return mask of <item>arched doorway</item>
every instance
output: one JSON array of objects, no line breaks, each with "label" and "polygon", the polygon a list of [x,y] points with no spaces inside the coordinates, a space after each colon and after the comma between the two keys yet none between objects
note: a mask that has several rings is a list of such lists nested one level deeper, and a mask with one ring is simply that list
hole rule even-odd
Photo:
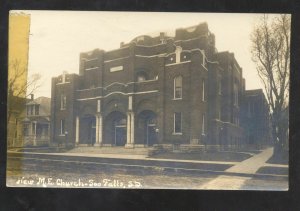
[{"label": "arched doorway", "polygon": [[83,144],[94,145],[96,141],[96,120],[95,116],[91,115],[86,115],[81,118],[80,135],[80,143]]},{"label": "arched doorway", "polygon": [[104,129],[104,143],[106,144],[110,144],[116,146],[124,146],[127,142],[127,120],[126,115],[118,111],[113,111],[105,118]]},{"label": "arched doorway", "polygon": [[156,114],[152,111],[148,110],[144,110],[138,115],[139,121],[139,138],[141,138],[143,140],[143,144],[147,146],[152,146],[152,145],[157,143],[157,121]]}]

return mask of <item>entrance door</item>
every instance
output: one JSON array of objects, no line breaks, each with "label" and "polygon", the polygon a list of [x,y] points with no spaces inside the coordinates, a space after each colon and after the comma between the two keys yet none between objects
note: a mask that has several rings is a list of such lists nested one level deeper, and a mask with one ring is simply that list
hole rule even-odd
[{"label": "entrance door", "polygon": [[90,122],[90,127],[89,127],[90,129],[88,137],[89,144],[94,145],[96,141],[96,123],[94,119],[93,118]]},{"label": "entrance door", "polygon": [[115,145],[118,146],[125,146],[126,142],[126,127],[115,127]]},{"label": "entrance door", "polygon": [[127,142],[126,119],[122,119],[115,122],[114,138],[115,136],[115,145],[118,146],[125,146],[126,142]]},{"label": "entrance door", "polygon": [[156,143],[157,138],[156,133],[156,126],[155,122],[153,118],[147,120],[146,131],[146,144],[149,146],[151,146]]},{"label": "entrance door", "polygon": [[96,120],[95,116],[91,115],[85,115],[80,119],[79,130],[79,134],[80,144],[92,145],[95,143],[96,139]]}]

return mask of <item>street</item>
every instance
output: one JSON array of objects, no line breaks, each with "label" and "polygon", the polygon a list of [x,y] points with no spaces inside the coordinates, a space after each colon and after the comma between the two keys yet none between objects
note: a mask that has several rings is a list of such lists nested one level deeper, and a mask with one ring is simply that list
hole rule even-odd
[{"label": "street", "polygon": [[[266,166],[273,166],[265,163],[272,154],[272,147],[258,154],[241,162],[229,165],[228,162],[203,162],[205,163],[190,161],[187,162],[171,161],[147,158],[120,159],[114,158],[110,155],[106,157],[82,157],[65,154],[60,156],[54,155],[50,153],[30,154],[20,157],[16,157],[9,156],[8,160],[7,177],[7,186],[18,187],[39,187],[84,188],[135,188],[170,189],[212,189],[235,190],[288,190],[288,179],[287,175],[263,174],[257,173],[260,168]],[[48,157],[41,156],[47,154]],[[25,157],[29,155],[33,157]]]}]

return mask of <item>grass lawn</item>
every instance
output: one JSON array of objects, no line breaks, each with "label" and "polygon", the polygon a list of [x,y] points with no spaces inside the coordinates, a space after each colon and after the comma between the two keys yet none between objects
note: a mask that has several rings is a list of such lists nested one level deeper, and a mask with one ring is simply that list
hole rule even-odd
[{"label": "grass lawn", "polygon": [[189,160],[194,160],[213,161],[223,161],[234,162],[238,162],[242,161],[251,157],[252,156],[246,153],[232,152],[209,152],[189,153],[182,153],[166,152],[168,153],[163,153],[154,155],[152,156],[153,158],[170,159]]},{"label": "grass lawn", "polygon": [[284,151],[286,152],[280,153],[275,155],[275,153],[267,162],[267,163],[274,164],[288,164],[289,157],[288,153],[289,155],[288,151]]},{"label": "grass lawn", "polygon": [[288,168],[280,167],[262,167],[256,172],[258,173],[265,174],[269,174],[284,175],[288,175]]}]

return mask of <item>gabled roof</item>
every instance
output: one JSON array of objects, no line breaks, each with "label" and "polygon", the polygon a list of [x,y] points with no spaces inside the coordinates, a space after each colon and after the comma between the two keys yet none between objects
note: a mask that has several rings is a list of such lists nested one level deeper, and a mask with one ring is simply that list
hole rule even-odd
[{"label": "gabled roof", "polygon": [[33,100],[29,99],[28,98],[26,106],[27,105],[40,105],[40,107],[45,113],[49,113],[50,114],[51,98],[45,97],[39,97]]}]

